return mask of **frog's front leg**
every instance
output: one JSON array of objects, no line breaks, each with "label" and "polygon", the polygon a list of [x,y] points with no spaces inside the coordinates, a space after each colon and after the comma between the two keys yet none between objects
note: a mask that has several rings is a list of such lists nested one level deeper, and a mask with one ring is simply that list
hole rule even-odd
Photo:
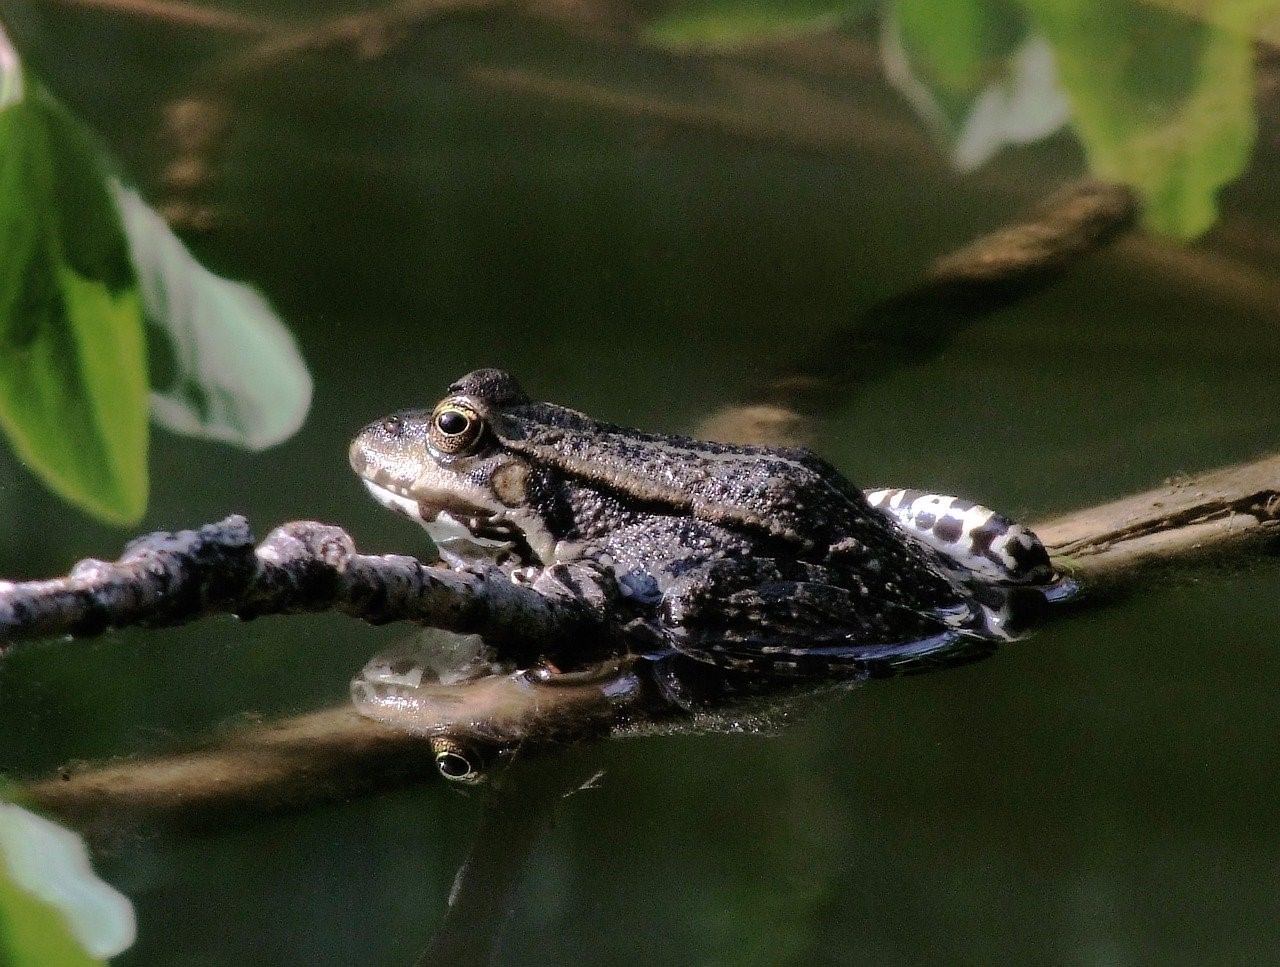
[{"label": "frog's front leg", "polygon": [[1031,530],[1001,514],[967,499],[915,489],[867,489],[863,492],[870,505],[890,517],[913,539],[930,548],[963,571],[989,582],[1020,585],[1047,584],[1053,580],[1054,572],[1048,553],[1039,539]]}]

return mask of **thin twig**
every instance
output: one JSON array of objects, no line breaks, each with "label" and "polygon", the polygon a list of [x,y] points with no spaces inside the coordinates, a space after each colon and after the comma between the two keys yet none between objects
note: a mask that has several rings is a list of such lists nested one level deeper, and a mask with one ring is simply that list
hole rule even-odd
[{"label": "thin twig", "polygon": [[178,0],[52,0],[58,5],[70,8],[86,9],[122,15],[172,26],[213,31],[223,33],[254,36],[272,33],[282,28],[278,22],[260,17]]},{"label": "thin twig", "polygon": [[375,57],[387,50],[394,35],[401,31],[462,12],[499,6],[502,0],[398,0],[376,9],[338,16],[319,23],[277,32],[252,48],[235,53],[218,67],[216,75],[222,82],[253,76],[291,62],[301,54],[314,54],[341,47],[349,47],[365,59]]}]

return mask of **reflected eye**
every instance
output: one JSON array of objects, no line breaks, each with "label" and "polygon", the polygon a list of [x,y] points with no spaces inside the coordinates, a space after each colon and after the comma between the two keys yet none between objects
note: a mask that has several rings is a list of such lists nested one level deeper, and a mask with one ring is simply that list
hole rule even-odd
[{"label": "reflected eye", "polygon": [[441,403],[433,415],[430,434],[432,444],[441,452],[452,455],[461,453],[474,444],[480,436],[484,422],[474,410],[456,401]]},{"label": "reflected eye", "polygon": [[436,764],[442,776],[448,779],[456,781],[466,781],[474,776],[475,771],[471,763],[463,756],[455,752],[441,752],[436,757]]},{"label": "reflected eye", "polygon": [[431,742],[434,752],[435,764],[442,777],[451,781],[470,784],[478,783],[484,778],[480,763],[456,742],[446,737],[434,737]]}]

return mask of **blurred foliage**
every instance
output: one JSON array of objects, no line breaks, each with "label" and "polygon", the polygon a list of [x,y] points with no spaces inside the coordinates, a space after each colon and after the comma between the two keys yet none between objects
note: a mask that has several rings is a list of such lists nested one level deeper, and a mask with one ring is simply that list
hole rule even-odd
[{"label": "blurred foliage", "polygon": [[148,432],[147,374],[142,307],[124,233],[91,145],[73,120],[29,78],[24,79],[25,97],[0,111],[0,320],[0,420],[22,459],[58,493],[101,519],[121,524],[138,521],[146,508]]},{"label": "blurred foliage", "polygon": [[[1217,220],[1217,191],[1243,173],[1257,133],[1253,104],[1253,45],[1247,32],[1203,23],[1145,5],[1117,5],[1099,0],[1022,0],[1055,50],[1061,82],[1071,102],[1075,129],[1095,175],[1134,186],[1143,197],[1145,224],[1154,231],[1189,240],[1205,232]],[[1277,9],[1276,0],[1262,0],[1254,5],[1258,14]],[[1240,4],[1236,8],[1242,27],[1256,12]]]},{"label": "blurred foliage", "polygon": [[311,377],[291,336],[265,299],[251,287],[221,278],[200,265],[159,216],[134,192],[117,184],[115,193],[131,245],[147,319],[168,346],[173,372],[168,382],[151,393],[152,416],[170,431],[258,450],[283,442],[297,431],[308,414],[313,389]]},{"label": "blurred foliage", "polygon": [[[942,5],[921,0],[886,0],[879,9],[886,75],[944,142],[960,170],[977,168],[1005,145],[1031,142],[1056,132],[1069,117],[1094,175],[1133,186],[1144,199],[1144,222],[1150,230],[1185,241],[1199,236],[1217,220],[1217,192],[1242,174],[1255,140],[1253,37],[1280,15],[1280,0],[1246,0],[1175,11],[1150,3],[1111,4],[1101,0],[962,0]],[[650,39],[673,46],[745,44],[855,18],[868,11],[857,4],[792,4],[767,0],[702,0],[679,5],[648,26]]]},{"label": "blurred foliage", "polygon": [[894,0],[885,8],[882,54],[887,78],[950,148],[953,161],[962,172],[980,167],[1006,145],[1030,143],[1057,131],[1069,119],[1069,109],[1057,83],[1053,68],[1053,54],[1044,41],[1030,31],[1027,18],[1011,0],[961,0],[942,6],[916,0]]},{"label": "blurred foliage", "polygon": [[79,835],[21,807],[0,799],[0,962],[9,967],[85,967],[99,963],[131,946],[136,938],[136,923],[131,902],[95,875],[90,865],[87,848]]},{"label": "blurred foliage", "polygon": [[15,885],[5,871],[0,870],[0,961],[9,967],[77,967],[99,964],[103,961],[91,957],[76,943],[57,910],[35,898]]},{"label": "blurred foliage", "polygon": [[959,0],[943,5],[920,0],[894,0],[885,11],[893,15],[903,35],[907,53],[938,97],[939,104],[953,119],[958,120],[970,103],[992,80],[1003,72],[1003,64],[1025,40],[1027,22],[1015,5],[997,0]]},{"label": "blurred foliage", "polygon": [[[312,381],[291,337],[267,302],[249,287],[220,278],[202,267],[156,214],[108,174],[109,165],[81,126],[28,74],[0,30],[0,422],[22,460],[56,492],[99,519],[120,525],[138,522],[148,505],[148,415],[172,430],[259,450],[291,436],[304,421],[311,402]],[[170,384],[149,395],[147,322],[169,352]]]}]

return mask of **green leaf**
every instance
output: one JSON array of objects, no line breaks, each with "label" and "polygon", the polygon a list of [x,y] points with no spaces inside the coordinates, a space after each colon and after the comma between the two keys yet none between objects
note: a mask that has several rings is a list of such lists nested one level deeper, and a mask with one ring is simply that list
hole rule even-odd
[{"label": "green leaf", "polygon": [[173,432],[212,439],[256,450],[271,446],[291,436],[305,421],[312,395],[312,379],[288,330],[262,296],[247,286],[219,277],[200,265],[164,222],[136,193],[116,184],[115,193],[124,222],[148,320],[156,327],[155,332],[168,342],[175,373],[171,384],[152,392],[152,416]]},{"label": "green leaf", "polygon": [[117,524],[135,523],[147,504],[148,390],[142,306],[119,217],[94,149],[77,123],[27,77],[21,82],[26,96],[0,110],[0,423],[22,460],[56,492],[100,519]]},{"label": "green leaf", "polygon": [[9,967],[83,967],[97,964],[131,946],[136,936],[136,921],[130,900],[94,875],[86,847],[78,834],[13,804],[0,802],[0,962]]},{"label": "green leaf", "polygon": [[831,27],[866,15],[873,7],[871,0],[683,0],[647,25],[643,33],[648,40],[659,45],[675,48],[692,46],[730,48],[750,43],[802,34]]},{"label": "green leaf", "polygon": [[1197,22],[1147,4],[1116,4],[1101,0],[1021,0],[1054,48],[1063,85],[1073,108],[1074,125],[1095,175],[1134,186],[1144,200],[1144,221],[1151,230],[1183,239],[1196,238],[1217,220],[1217,191],[1243,173],[1256,137],[1257,124],[1252,101],[1254,77],[1252,44],[1247,23],[1274,8],[1274,0],[1229,5],[1231,24]]},{"label": "green leaf", "polygon": [[75,941],[58,911],[16,887],[4,872],[0,870],[0,962],[9,967],[78,967],[102,964],[101,960],[90,957]]}]

